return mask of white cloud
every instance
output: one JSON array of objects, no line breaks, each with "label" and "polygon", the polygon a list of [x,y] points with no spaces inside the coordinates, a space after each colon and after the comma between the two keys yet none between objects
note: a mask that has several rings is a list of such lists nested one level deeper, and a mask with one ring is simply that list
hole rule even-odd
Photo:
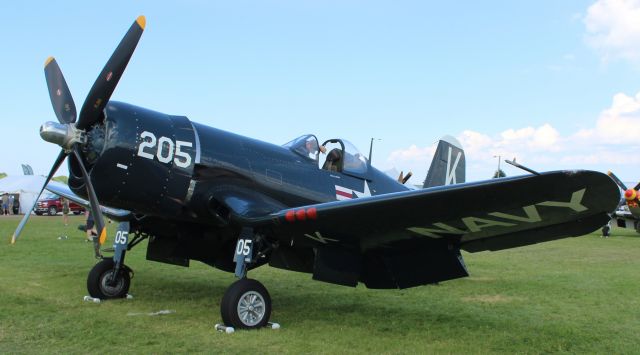
[{"label": "white cloud", "polygon": [[389,155],[388,161],[395,162],[395,161],[410,162],[419,162],[421,163],[430,161],[432,157],[435,152],[436,145],[420,148],[414,144],[407,148],[394,151]]},{"label": "white cloud", "polygon": [[498,143],[502,146],[525,146],[531,150],[538,151],[556,151],[560,148],[557,146],[560,136],[557,130],[547,123],[542,126],[537,128],[527,127],[518,130],[510,129],[501,133],[502,140]]},{"label": "white cloud", "polygon": [[584,129],[577,132],[574,136],[575,139],[587,140],[591,139],[604,144],[637,144],[640,137],[640,92],[634,96],[628,96],[622,93],[618,93],[613,97],[613,101],[611,107],[602,111],[593,129]]},{"label": "white cloud", "polygon": [[614,59],[622,59],[627,60],[635,64],[640,64],[640,0],[598,0],[588,8],[587,13],[583,20],[586,27],[587,34],[584,40],[600,54],[605,62]]},{"label": "white cloud", "polygon": [[[609,169],[628,169],[628,180],[637,179],[637,172],[632,167],[640,164],[640,92],[633,97],[620,93],[614,96],[610,107],[603,110],[594,120],[592,128],[584,128],[569,134],[563,135],[549,123],[536,127],[510,128],[496,134],[490,134],[467,130],[460,133],[457,138],[465,149],[469,180],[483,179],[491,176],[497,167],[497,155],[504,159],[514,159],[534,169],[543,171],[548,170],[581,168],[605,171]],[[388,161],[402,169],[411,170],[420,174],[426,174],[425,167],[431,160],[435,150],[435,144],[424,148],[414,145],[404,149],[396,150],[389,156]],[[521,173],[512,169],[511,174]]]}]

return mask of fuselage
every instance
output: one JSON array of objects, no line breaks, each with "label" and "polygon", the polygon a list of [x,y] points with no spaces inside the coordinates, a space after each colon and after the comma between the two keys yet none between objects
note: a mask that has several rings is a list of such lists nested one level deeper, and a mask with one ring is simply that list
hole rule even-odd
[{"label": "fuselage", "polygon": [[[368,164],[366,171],[356,174],[321,169],[317,163],[285,147],[264,142],[193,122],[183,116],[173,116],[118,102],[110,102],[105,111],[106,115],[103,124],[88,132],[89,141],[85,147],[84,154],[96,192],[102,204],[131,211],[138,214],[172,218],[180,220],[196,220],[201,223],[222,224],[232,213],[240,213],[247,217],[263,215],[285,208],[332,201],[341,198],[353,198],[408,190],[405,186]],[[82,197],[86,194],[77,166],[70,160],[70,187]],[[237,198],[246,195],[246,200]]]}]

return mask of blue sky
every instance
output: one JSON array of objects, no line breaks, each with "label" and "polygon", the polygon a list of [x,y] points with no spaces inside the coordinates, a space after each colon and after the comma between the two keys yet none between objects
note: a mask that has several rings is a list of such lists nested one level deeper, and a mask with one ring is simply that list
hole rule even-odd
[{"label": "blue sky", "polygon": [[[140,44],[112,98],[168,113],[188,116],[191,120],[274,143],[283,143],[303,133],[316,133],[321,140],[337,137],[348,139],[366,153],[371,137],[376,137],[373,164],[382,169],[414,170],[414,184],[424,178],[437,139],[447,133],[458,138],[467,150],[469,180],[488,179],[498,165],[494,155],[512,158],[536,170],[576,169],[614,170],[623,181],[633,182],[639,179],[640,93],[640,0],[579,0],[452,2],[406,1],[191,1],[113,1],[99,5],[84,1],[46,2],[35,1],[3,2],[0,8],[3,54],[0,59],[4,74],[0,84],[4,118],[1,140],[5,147],[0,164],[0,171],[21,175],[20,163],[30,163],[37,174],[46,174],[59,149],[39,139],[38,128],[43,121],[54,120],[43,74],[44,59],[55,56],[64,73],[78,107],[117,43],[137,16],[144,13],[148,23]],[[522,173],[514,168],[506,167],[508,176]]]}]

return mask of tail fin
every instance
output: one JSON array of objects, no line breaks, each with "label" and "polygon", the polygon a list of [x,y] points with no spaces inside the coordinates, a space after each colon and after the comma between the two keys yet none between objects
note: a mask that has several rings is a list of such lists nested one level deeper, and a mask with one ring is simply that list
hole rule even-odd
[{"label": "tail fin", "polygon": [[448,136],[444,136],[438,143],[435,154],[426,178],[424,182],[423,188],[453,184],[465,182],[465,155],[461,145],[454,137]]}]

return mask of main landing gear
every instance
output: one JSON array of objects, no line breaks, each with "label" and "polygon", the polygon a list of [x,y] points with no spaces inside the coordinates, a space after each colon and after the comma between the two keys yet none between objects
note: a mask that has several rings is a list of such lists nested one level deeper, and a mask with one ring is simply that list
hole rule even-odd
[{"label": "main landing gear", "polygon": [[87,288],[91,297],[102,300],[109,299],[125,298],[129,290],[131,278],[133,271],[123,263],[128,246],[129,222],[123,222],[119,224],[114,243],[115,248],[113,258],[104,258],[93,267],[89,273],[87,280]]},{"label": "main landing gear", "polygon": [[260,248],[266,241],[257,239],[251,228],[243,228],[236,246],[234,260],[236,264],[236,269],[235,274],[239,280],[230,285],[223,297],[221,304],[221,314],[224,324],[235,328],[246,329],[254,329],[267,326],[271,313],[271,298],[266,288],[259,281],[247,278],[247,272],[248,266],[254,264],[271,249],[267,246],[264,251],[258,252],[254,258],[254,245],[259,244]]}]

